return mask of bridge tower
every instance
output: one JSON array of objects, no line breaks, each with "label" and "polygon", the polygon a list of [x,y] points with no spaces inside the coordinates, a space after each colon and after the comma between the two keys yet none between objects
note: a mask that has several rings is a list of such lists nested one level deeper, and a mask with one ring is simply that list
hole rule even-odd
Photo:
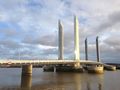
[{"label": "bridge tower", "polygon": [[100,62],[100,54],[99,47],[99,43],[98,39],[99,37],[97,35],[96,40],[96,49],[97,57],[97,61]]},{"label": "bridge tower", "polygon": [[88,60],[88,48],[87,41],[87,37],[85,40],[85,59]]},{"label": "bridge tower", "polygon": [[59,43],[58,41],[59,48],[58,52],[59,50],[59,53],[58,59],[60,60],[63,60],[64,58],[64,38],[63,25],[59,19],[58,25],[59,31],[58,33],[59,37],[59,41],[58,39]]},{"label": "bridge tower", "polygon": [[75,15],[74,18],[74,48],[75,52],[74,50],[75,54],[75,58],[74,58],[76,61],[75,68],[80,68],[80,54],[79,41],[79,24],[78,19]]}]

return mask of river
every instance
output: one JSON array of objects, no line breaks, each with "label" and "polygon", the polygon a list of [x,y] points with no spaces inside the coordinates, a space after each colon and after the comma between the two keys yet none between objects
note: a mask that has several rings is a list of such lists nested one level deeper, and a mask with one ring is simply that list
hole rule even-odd
[{"label": "river", "polygon": [[40,68],[33,68],[33,75],[31,77],[21,76],[21,68],[0,68],[0,90],[120,90],[120,72],[119,70],[115,71],[105,71],[104,74],[98,74],[80,73],[65,73],[47,72],[42,72],[44,71]]}]

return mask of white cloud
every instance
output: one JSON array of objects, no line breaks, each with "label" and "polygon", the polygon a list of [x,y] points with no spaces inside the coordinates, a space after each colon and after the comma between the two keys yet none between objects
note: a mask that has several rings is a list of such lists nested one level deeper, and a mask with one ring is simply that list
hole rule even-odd
[{"label": "white cloud", "polygon": [[37,44],[38,48],[45,50],[50,49],[57,49],[57,47],[50,46],[42,45],[38,45]]}]

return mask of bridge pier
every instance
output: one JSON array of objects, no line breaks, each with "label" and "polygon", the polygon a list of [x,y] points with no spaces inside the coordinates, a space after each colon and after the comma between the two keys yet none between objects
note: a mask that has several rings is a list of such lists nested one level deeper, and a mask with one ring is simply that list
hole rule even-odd
[{"label": "bridge pier", "polygon": [[78,62],[74,64],[74,68],[76,69],[80,68],[80,63]]},{"label": "bridge pier", "polygon": [[32,64],[28,64],[30,65],[23,65],[22,68],[22,75],[24,76],[28,75],[31,76],[32,74]]},{"label": "bridge pier", "polygon": [[48,65],[47,65],[43,67],[43,71],[46,72],[54,72],[54,66]]},{"label": "bridge pier", "polygon": [[77,72],[84,72],[84,68],[80,65],[80,62],[78,62],[74,64],[74,70],[72,71]]},{"label": "bridge pier", "polygon": [[56,72],[72,72],[72,67],[71,66],[67,66],[59,65],[60,66],[56,66]]}]

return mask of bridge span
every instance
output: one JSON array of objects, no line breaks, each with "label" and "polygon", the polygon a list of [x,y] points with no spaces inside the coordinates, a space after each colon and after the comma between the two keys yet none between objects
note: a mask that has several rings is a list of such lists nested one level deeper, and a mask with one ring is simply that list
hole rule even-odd
[{"label": "bridge span", "polygon": [[42,68],[46,71],[53,71],[54,69],[55,66],[56,68],[56,70],[59,71],[65,71],[63,70],[67,71],[66,70],[68,71],[81,72],[83,71],[83,65],[94,65],[92,64],[97,65],[102,65],[102,63],[100,62],[89,60],[85,61],[87,60],[12,60],[8,59],[10,60],[0,60],[0,66],[12,66],[16,65],[15,66],[17,65],[22,67],[22,75],[32,75],[32,67],[35,65],[39,65],[46,66]]},{"label": "bridge span", "polygon": [[94,61],[90,60],[86,60],[88,61],[84,60],[77,61],[73,60],[0,60],[0,65],[8,64],[11,65],[16,65],[14,64],[21,65],[30,65],[28,64],[37,65],[52,65],[56,64],[54,65],[59,64],[73,64],[77,63],[84,64],[101,64],[103,63]]}]

